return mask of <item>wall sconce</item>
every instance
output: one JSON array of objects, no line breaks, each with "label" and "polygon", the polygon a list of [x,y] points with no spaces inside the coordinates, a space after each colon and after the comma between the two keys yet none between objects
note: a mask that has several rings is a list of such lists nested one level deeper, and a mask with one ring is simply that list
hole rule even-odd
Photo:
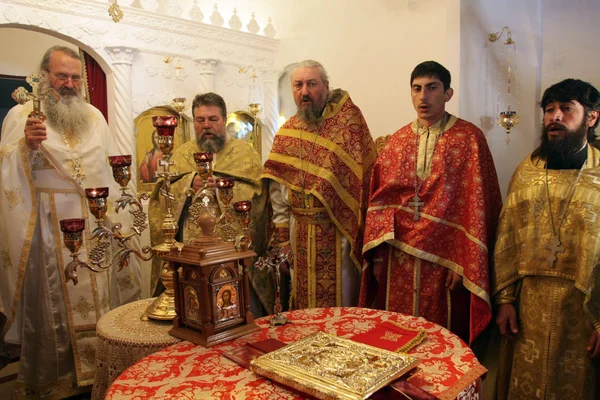
[{"label": "wall sconce", "polygon": [[[499,40],[506,31],[506,39],[503,44],[500,62],[500,74],[498,83],[497,114],[496,120],[497,124],[505,129],[506,135],[506,144],[510,142],[509,136],[511,129],[519,123],[520,117],[517,111],[511,109],[512,89],[513,80],[515,84],[516,96],[518,105],[518,77],[517,73],[516,46],[511,34],[509,27],[505,26],[499,32],[489,34],[487,39],[491,42],[495,42]],[[507,104],[505,110],[500,111],[500,99],[503,76],[502,72],[504,65],[505,49],[506,51],[506,68],[507,74],[506,78],[507,88]]]},{"label": "wall sconce", "polygon": [[242,74],[246,73],[251,70],[252,72],[251,78],[251,82],[249,87],[248,104],[248,109],[251,114],[256,118],[263,109],[261,105],[262,101],[262,92],[257,74],[256,75],[256,70],[253,65],[250,65],[246,67],[239,67],[238,72]]}]

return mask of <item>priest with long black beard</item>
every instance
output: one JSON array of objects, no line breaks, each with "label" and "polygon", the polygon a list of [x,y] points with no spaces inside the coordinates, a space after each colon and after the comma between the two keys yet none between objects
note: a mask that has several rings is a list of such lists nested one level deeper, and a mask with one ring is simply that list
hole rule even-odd
[{"label": "priest with long black beard", "polygon": [[573,79],[567,79],[552,86],[545,91],[541,103],[544,119],[541,145],[519,165],[510,183],[507,199],[501,214],[495,251],[494,293],[498,311],[497,323],[503,336],[497,385],[499,399],[533,398],[550,399],[598,399],[596,389],[599,369],[600,343],[600,228],[600,151],[588,143],[594,140],[600,111],[600,92],[589,83]]},{"label": "priest with long black beard", "polygon": [[95,332],[97,319],[112,308],[139,297],[141,278],[133,263],[119,273],[107,271],[95,274],[84,268],[78,268],[78,285],[65,279],[64,268],[71,261],[70,252],[64,246],[59,220],[84,217],[86,225],[79,259],[89,260],[88,252],[93,246],[88,239],[96,224],[88,208],[84,188],[110,187],[111,195],[118,195],[118,187],[113,179],[107,156],[118,154],[106,121],[99,110],[86,103],[82,93],[82,63],[77,53],[69,48],[56,46],[49,49],[42,59],[40,93],[57,92],[59,98],[49,102],[47,95],[42,97],[42,110],[47,117],[45,121],[31,117],[32,103],[16,106],[10,110],[3,124],[0,145],[0,337],[3,343],[20,345],[20,361],[15,398],[62,398],[87,390],[94,376],[96,337]]}]

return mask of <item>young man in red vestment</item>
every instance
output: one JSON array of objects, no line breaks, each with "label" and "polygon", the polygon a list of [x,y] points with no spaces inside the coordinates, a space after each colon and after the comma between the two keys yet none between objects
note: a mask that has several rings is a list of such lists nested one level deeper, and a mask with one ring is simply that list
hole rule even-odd
[{"label": "young man in red vestment", "polygon": [[475,126],[446,112],[445,105],[453,96],[449,71],[437,62],[427,61],[418,65],[411,74],[411,97],[418,118],[396,132],[381,151],[372,171],[369,204],[366,219],[363,252],[366,264],[363,274],[359,305],[384,309],[423,317],[451,330],[469,343],[482,332],[491,320],[489,272],[489,255],[493,248],[493,240],[501,204],[499,185],[492,157],[483,133]]}]

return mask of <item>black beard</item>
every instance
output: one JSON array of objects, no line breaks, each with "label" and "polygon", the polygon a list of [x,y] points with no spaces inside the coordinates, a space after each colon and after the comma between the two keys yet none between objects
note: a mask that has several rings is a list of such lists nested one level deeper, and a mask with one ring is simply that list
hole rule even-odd
[{"label": "black beard", "polygon": [[574,130],[566,130],[565,135],[561,138],[555,138],[551,141],[548,134],[548,127],[544,126],[542,130],[541,143],[539,147],[535,150],[534,155],[544,160],[551,160],[559,163],[563,163],[569,160],[583,147],[586,142],[588,128],[585,119],[580,126]]}]

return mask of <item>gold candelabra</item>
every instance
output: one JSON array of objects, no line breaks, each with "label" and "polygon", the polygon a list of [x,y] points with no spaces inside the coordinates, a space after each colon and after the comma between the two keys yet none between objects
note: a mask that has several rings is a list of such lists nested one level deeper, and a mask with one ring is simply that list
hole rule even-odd
[{"label": "gold candelabra", "polygon": [[[164,169],[156,174],[156,178],[162,178],[160,194],[165,197],[166,209],[162,230],[165,241],[153,247],[146,246],[139,250],[132,248],[130,243],[132,238],[140,235],[147,227],[147,214],[143,209],[142,200],[148,200],[150,196],[145,192],[140,192],[136,197],[129,193],[127,186],[131,178],[132,155],[118,155],[109,157],[114,179],[120,186],[121,194],[115,203],[116,213],[127,208],[131,208],[130,213],[133,217],[133,226],[130,233],[125,234],[121,233],[122,225],[118,222],[110,229],[105,225],[104,216],[107,212],[109,191],[108,187],[86,188],[85,191],[90,211],[96,218],[96,227],[89,238],[95,242],[89,256],[89,263],[79,259],[79,248],[82,242],[82,232],[85,227],[85,219],[60,220],[60,224],[65,244],[71,252],[72,261],[65,268],[65,277],[77,284],[77,267],[84,267],[94,272],[101,272],[116,263],[119,271],[128,265],[131,253],[143,261],[149,261],[154,256],[161,257],[181,249],[183,245],[174,239],[178,229],[178,225],[174,218],[170,202],[175,198],[170,191],[170,179],[177,174],[170,168],[174,166],[171,156],[174,146],[174,135],[177,124],[177,116],[154,116],[153,123],[158,135],[157,142],[163,156],[159,163]],[[166,289],[148,308],[146,313],[150,318],[168,320],[175,317],[173,282],[173,272],[163,264],[161,279]],[[105,254],[115,239],[117,242],[118,250],[111,263],[105,263]]]},{"label": "gold candelabra", "polygon": [[[518,101],[518,83],[516,69],[516,45],[513,39],[509,27],[505,26],[498,32],[489,34],[487,39],[491,42],[495,42],[499,40],[506,31],[506,39],[503,43],[500,68],[501,70],[498,84],[497,113],[496,121],[498,125],[504,128],[506,133],[506,144],[510,142],[509,136],[511,129],[519,123],[520,117],[519,113],[511,108],[512,87],[514,79],[517,95],[517,103]],[[507,64],[507,105],[506,110],[500,111],[500,101],[503,61],[505,48],[506,48]]]}]

